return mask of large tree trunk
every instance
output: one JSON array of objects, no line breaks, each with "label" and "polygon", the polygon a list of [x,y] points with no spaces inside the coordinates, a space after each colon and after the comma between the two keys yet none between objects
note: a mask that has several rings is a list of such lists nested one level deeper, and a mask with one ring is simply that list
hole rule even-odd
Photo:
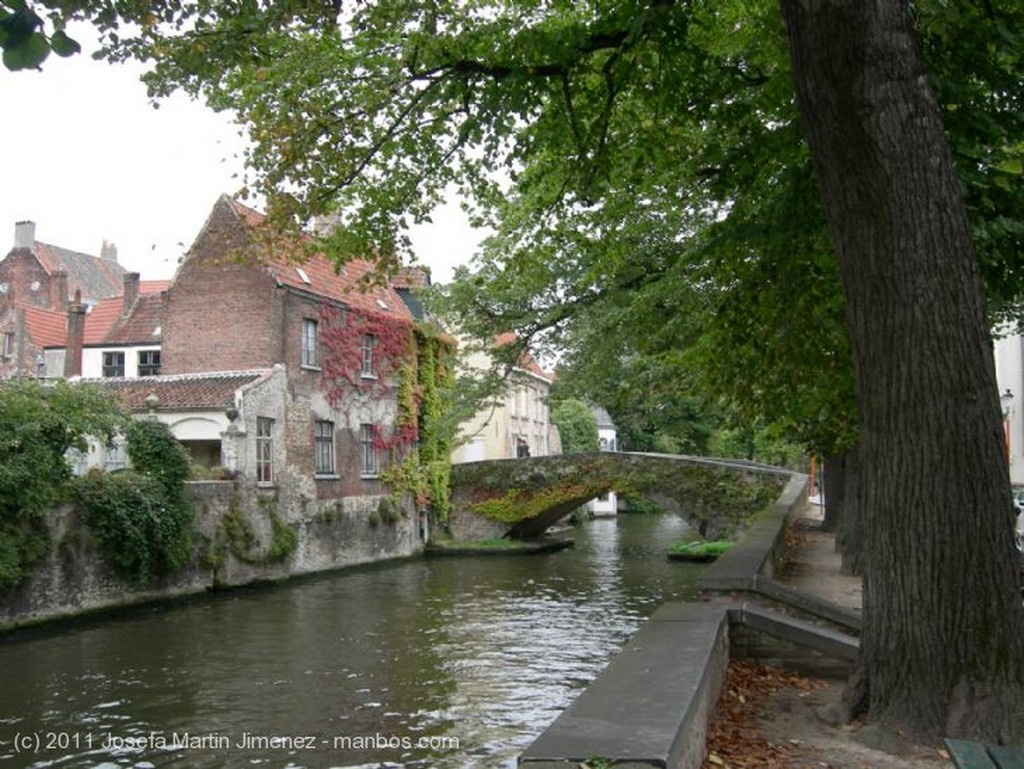
[{"label": "large tree trunk", "polygon": [[865,472],[861,455],[860,442],[848,451],[845,457],[845,488],[843,514],[839,522],[836,538],[836,548],[842,554],[841,570],[844,575],[863,575],[864,532],[865,518],[863,477]]},{"label": "large tree trunk", "polygon": [[966,214],[942,130],[940,114],[927,85],[911,22],[912,8],[900,0],[782,0],[800,111],[825,202],[844,289],[858,392],[865,510],[864,619],[862,659],[870,694],[870,717],[920,736],[957,735],[992,741],[1024,740],[1024,618],[1016,573],[1008,474],[1003,455],[999,405],[979,277]]},{"label": "large tree trunk", "polygon": [[823,531],[832,532],[837,531],[845,508],[846,486],[846,452],[840,455],[823,458],[823,490],[824,513],[821,527]]}]

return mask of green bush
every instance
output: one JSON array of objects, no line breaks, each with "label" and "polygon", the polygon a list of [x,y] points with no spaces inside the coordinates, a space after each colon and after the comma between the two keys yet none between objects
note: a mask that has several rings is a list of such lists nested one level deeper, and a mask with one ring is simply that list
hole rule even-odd
[{"label": "green bush", "polygon": [[85,521],[96,536],[109,562],[117,574],[128,582],[139,585],[149,584],[159,576],[176,571],[187,563],[190,552],[190,535],[191,511],[178,506],[168,506],[164,488],[155,477],[129,471],[80,478],[76,483]]},{"label": "green bush", "polygon": [[563,454],[597,451],[599,446],[599,433],[596,420],[591,409],[582,401],[574,399],[567,399],[551,405],[550,419],[558,428]]},{"label": "green bush", "polygon": [[131,423],[126,430],[126,447],[131,463],[131,470],[109,474],[91,473],[75,482],[85,522],[95,534],[109,562],[117,574],[133,584],[144,585],[163,575],[175,572],[187,564],[190,554],[193,507],[185,491],[184,483],[190,476],[188,455],[166,425],[148,420]]},{"label": "green bush", "polygon": [[49,384],[27,379],[0,380],[0,590],[22,580],[51,543],[43,518],[44,513],[62,499],[65,482],[70,478],[69,454],[71,450],[85,451],[89,436],[107,445],[129,418],[116,400],[108,394],[91,386],[61,382]]}]

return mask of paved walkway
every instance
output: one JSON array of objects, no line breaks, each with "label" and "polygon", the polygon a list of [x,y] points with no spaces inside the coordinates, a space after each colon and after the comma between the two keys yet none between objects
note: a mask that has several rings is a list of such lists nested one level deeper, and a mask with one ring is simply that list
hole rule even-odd
[{"label": "paved walkway", "polygon": [[788,565],[775,576],[776,580],[785,585],[823,598],[843,607],[859,611],[862,607],[862,586],[860,577],[847,576],[840,573],[841,555],[835,551],[835,534],[820,531],[817,527],[822,519],[821,507],[812,501],[794,523],[789,542],[794,545],[787,550]]}]

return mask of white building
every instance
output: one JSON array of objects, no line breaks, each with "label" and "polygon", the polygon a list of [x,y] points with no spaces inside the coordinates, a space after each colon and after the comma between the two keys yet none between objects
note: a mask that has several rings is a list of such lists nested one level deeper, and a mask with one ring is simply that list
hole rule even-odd
[{"label": "white building", "polygon": [[1016,487],[1024,488],[1024,338],[1019,333],[996,338],[994,349],[997,379],[1004,422],[1004,439],[1006,443],[1011,482]]},{"label": "white building", "polygon": [[[612,452],[617,451],[617,430],[610,416],[606,410],[600,407],[594,406],[592,412],[598,426],[599,450]],[[594,517],[607,517],[616,516],[618,509],[617,492],[611,489],[607,494],[590,501],[589,506]]]},{"label": "white building", "polygon": [[[545,372],[529,353],[525,353],[511,373],[509,386],[501,400],[482,410],[459,427],[458,445],[453,451],[451,457],[453,463],[458,463],[529,456],[543,456],[562,453],[557,431],[550,421],[547,401],[554,375]],[[463,368],[470,370],[485,371],[493,365],[490,356],[483,352],[470,352],[462,361]],[[511,343],[513,337],[504,335],[495,340],[495,346]]]}]

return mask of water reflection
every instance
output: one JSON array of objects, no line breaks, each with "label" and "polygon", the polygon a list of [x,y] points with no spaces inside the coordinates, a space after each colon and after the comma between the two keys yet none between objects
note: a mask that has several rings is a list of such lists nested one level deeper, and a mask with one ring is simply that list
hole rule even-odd
[{"label": "water reflection", "polygon": [[258,591],[241,591],[213,599],[132,614],[0,644],[4,685],[0,691],[0,765],[45,767],[224,767],[240,765],[294,767],[409,766],[475,767],[514,766],[514,759],[594,677],[651,611],[664,601],[690,595],[697,568],[665,560],[665,547],[683,534],[685,524],[673,517],[633,517],[595,521],[574,531],[577,548],[540,557],[449,558],[411,561]]}]

